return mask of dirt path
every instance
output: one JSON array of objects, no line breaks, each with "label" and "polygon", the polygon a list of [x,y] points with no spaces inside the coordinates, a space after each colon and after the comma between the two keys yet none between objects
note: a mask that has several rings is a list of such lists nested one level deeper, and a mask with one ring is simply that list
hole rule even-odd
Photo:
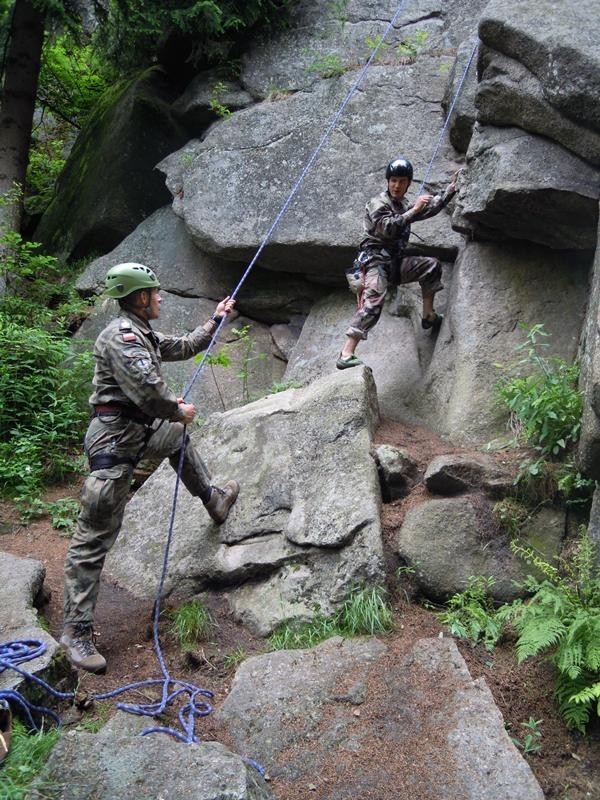
[{"label": "dirt path", "polygon": [[[485,677],[512,735],[522,739],[526,731],[521,724],[532,718],[541,721],[541,752],[526,756],[547,797],[558,800],[600,800],[600,724],[593,727],[588,738],[569,731],[560,719],[552,699],[553,679],[550,667],[542,659],[532,659],[517,667],[513,648],[509,642],[499,646],[492,654],[459,641],[459,647],[474,678]],[[106,577],[102,582],[96,621],[99,648],[109,661],[109,672],[104,676],[85,676],[81,687],[90,691],[106,691],[137,680],[161,677],[152,642],[152,602],[137,600]],[[235,670],[229,663],[241,655],[249,656],[265,651],[265,641],[251,635],[233,621],[223,602],[216,595],[208,600],[215,623],[213,634],[195,653],[183,655],[168,630],[166,621],[161,624],[161,642],[167,665],[173,675],[214,692],[214,705],[218,705],[227,694]],[[396,622],[396,629],[385,641],[391,649],[404,651],[418,638],[437,635],[443,630],[432,613],[418,605],[415,590],[408,578],[396,579],[397,558],[389,546],[395,539],[407,509],[428,498],[421,484],[408,497],[383,506],[383,524],[392,603]],[[51,597],[43,611],[54,637],[59,638],[62,621],[62,602],[63,564],[69,541],[53,530],[47,517],[25,526],[19,525],[15,511],[9,504],[0,504],[0,550],[40,559],[45,564]],[[457,451],[425,429],[384,422],[378,430],[376,441],[405,447],[423,470],[434,455]],[[77,496],[81,485],[77,483],[53,489],[48,499]],[[209,717],[201,722],[199,733],[203,739],[222,738]],[[86,717],[110,715],[114,706],[107,704]],[[288,791],[284,800],[298,800],[306,795],[290,796]]]}]

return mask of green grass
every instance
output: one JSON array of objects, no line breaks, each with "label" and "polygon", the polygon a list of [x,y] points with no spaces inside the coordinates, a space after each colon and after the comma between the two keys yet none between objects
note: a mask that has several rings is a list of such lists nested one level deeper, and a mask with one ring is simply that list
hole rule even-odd
[{"label": "green grass", "polygon": [[312,621],[299,626],[285,623],[272,634],[268,641],[270,650],[310,648],[335,635],[347,637],[382,634],[391,630],[393,623],[392,611],[387,604],[380,588],[354,590],[339,611],[331,617],[317,615]]},{"label": "green grass", "polygon": [[243,647],[238,647],[233,651],[227,654],[224,658],[224,665],[225,669],[230,670],[236,669],[247,657],[247,654]]},{"label": "green grass", "polygon": [[111,707],[111,703],[106,701],[94,702],[93,706],[89,713],[84,716],[77,726],[77,730],[79,730],[94,734],[99,732],[107,722],[109,718]]},{"label": "green grass", "polygon": [[[0,771],[0,800],[24,800],[29,797],[29,786],[44,765],[52,749],[60,737],[59,729],[54,728],[44,731],[29,734],[24,724],[14,718],[11,749]],[[42,796],[43,786],[38,786],[38,795]]]},{"label": "green grass", "polygon": [[206,640],[215,623],[208,611],[198,599],[182,604],[179,608],[166,612],[170,622],[170,632],[176,639],[180,647],[184,650],[192,650],[198,641]]}]

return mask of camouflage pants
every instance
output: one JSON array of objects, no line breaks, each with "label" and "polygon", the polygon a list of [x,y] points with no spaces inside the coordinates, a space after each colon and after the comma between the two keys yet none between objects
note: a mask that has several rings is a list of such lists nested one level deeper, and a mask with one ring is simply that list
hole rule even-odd
[{"label": "camouflage pants", "polygon": [[[113,545],[120,530],[131,483],[132,465],[120,464],[113,467],[92,471],[84,483],[76,532],[72,540],[65,562],[64,624],[82,622],[89,623],[93,621],[102,570],[106,556]],[[119,415],[105,415],[92,419],[86,435],[85,446],[88,456],[109,453],[119,457],[135,458],[143,447],[146,429],[143,425],[124,419]],[[143,456],[150,458],[168,457],[174,469],[178,468],[184,428],[180,423],[154,421],[154,430]],[[210,485],[210,475],[204,463],[187,438],[181,480],[193,496],[200,496]]]},{"label": "camouflage pants", "polygon": [[391,261],[380,259],[369,260],[364,266],[364,271],[357,294],[357,310],[346,331],[346,335],[357,340],[367,339],[368,332],[378,321],[382,311],[389,284],[398,285],[419,281],[423,298],[432,296],[443,288],[441,281],[441,264],[436,258],[421,256],[403,257],[398,263],[397,274],[390,277],[392,269]]}]

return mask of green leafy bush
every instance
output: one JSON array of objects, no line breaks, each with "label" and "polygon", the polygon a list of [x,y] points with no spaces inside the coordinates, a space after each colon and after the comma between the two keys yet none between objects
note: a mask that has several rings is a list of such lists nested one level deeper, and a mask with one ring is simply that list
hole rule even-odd
[{"label": "green leafy bush", "polygon": [[519,663],[531,656],[546,652],[556,669],[556,694],[561,714],[569,726],[583,732],[592,714],[600,715],[600,570],[595,563],[595,548],[583,529],[571,557],[561,560],[559,567],[551,565],[542,559],[532,550],[515,543],[511,545],[513,551],[539,570],[544,578],[528,577],[524,587],[533,595],[528,602],[516,601],[510,608],[510,618],[518,634],[516,649]]},{"label": "green leafy bush", "polygon": [[385,600],[382,590],[377,588],[367,589],[355,589],[339,611],[329,618],[319,613],[311,622],[300,625],[283,624],[269,638],[270,650],[310,648],[333,636],[351,636],[383,634],[391,630],[393,623],[393,614]]},{"label": "green leafy bush", "polygon": [[[509,368],[498,384],[499,395],[511,412],[511,423],[518,437],[534,447],[543,455],[557,456],[578,439],[582,409],[582,397],[577,385],[580,366],[576,363],[570,364],[558,357],[546,357],[542,355],[542,348],[548,346],[539,339],[549,336],[540,323],[528,330],[526,342],[518,346],[517,350],[526,353],[521,360]],[[531,373],[522,377],[514,373],[526,369]]]},{"label": "green leafy bush", "polygon": [[74,356],[70,351],[68,340],[39,329],[12,322],[0,312],[0,492],[19,496],[36,494],[45,482],[60,479],[74,471],[71,449],[79,444],[89,412],[85,403],[91,366],[91,356],[87,354]]},{"label": "green leafy bush", "polygon": [[502,633],[503,623],[497,612],[489,595],[489,591],[495,580],[491,577],[479,577],[471,576],[464,591],[453,595],[447,602],[445,610],[435,614],[438,619],[449,628],[452,635],[466,639],[473,645],[482,644],[490,651],[494,649]]}]

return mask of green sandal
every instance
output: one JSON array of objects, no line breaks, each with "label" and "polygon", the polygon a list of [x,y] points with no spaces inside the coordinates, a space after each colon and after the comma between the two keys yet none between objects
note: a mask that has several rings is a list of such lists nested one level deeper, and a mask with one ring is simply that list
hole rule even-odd
[{"label": "green sandal", "polygon": [[422,318],[421,324],[423,329],[427,330],[432,329],[435,331],[439,330],[442,324],[443,320],[443,315],[440,315],[434,312],[432,316],[424,318]]},{"label": "green sandal", "polygon": [[345,369],[361,365],[364,363],[359,359],[356,356],[352,355],[347,358],[342,358],[341,353],[336,362],[336,367],[339,369]]}]

